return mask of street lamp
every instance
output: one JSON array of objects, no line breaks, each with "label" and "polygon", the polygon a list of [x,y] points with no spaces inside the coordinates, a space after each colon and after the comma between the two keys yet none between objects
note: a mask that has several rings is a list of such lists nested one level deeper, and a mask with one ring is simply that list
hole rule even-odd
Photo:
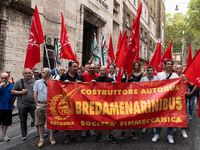
[{"label": "street lamp", "polygon": [[179,7],[177,6],[184,4],[190,4],[186,2],[182,2],[184,3],[178,3],[175,8],[175,11],[178,11],[179,9]]},{"label": "street lamp", "polygon": [[175,10],[176,11],[180,10],[179,9],[177,4]]}]

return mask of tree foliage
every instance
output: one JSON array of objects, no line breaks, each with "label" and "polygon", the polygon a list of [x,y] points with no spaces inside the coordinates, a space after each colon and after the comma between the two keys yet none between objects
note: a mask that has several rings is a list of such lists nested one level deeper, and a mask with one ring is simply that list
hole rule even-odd
[{"label": "tree foliage", "polygon": [[190,0],[187,13],[187,21],[189,29],[189,31],[193,34],[195,39],[200,40],[200,35],[199,37],[200,33],[200,0]]},{"label": "tree foliage", "polygon": [[173,52],[181,52],[182,50],[182,41],[189,38],[188,26],[186,20],[186,16],[181,13],[177,13],[172,16],[171,14],[166,14],[166,23],[165,42],[166,48],[168,47],[171,41],[171,38],[173,38]]}]

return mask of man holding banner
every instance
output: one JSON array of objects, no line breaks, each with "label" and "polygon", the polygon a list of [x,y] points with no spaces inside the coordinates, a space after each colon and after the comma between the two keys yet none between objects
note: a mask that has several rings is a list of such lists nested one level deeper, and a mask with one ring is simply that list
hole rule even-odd
[{"label": "man holding banner", "polygon": [[[64,81],[66,83],[75,82],[80,83],[84,81],[82,75],[78,74],[77,71],[78,66],[78,62],[74,61],[70,61],[68,67],[69,67],[69,71],[65,74],[64,74],[60,77],[60,81]],[[75,137],[77,142],[81,142],[82,141],[82,137],[80,135],[80,130],[76,130],[75,132],[74,130]],[[70,142],[70,131],[66,131],[66,135],[64,140],[64,144],[69,144]]]},{"label": "man holding banner", "polygon": [[82,74],[84,81],[85,82],[89,82],[94,79],[100,76],[100,75],[95,72],[95,68],[96,69],[94,64],[90,64],[89,66],[89,70],[88,73],[86,73]]},{"label": "man holding banner", "polygon": [[[147,76],[141,78],[140,82],[156,81],[158,80],[157,76],[154,76],[155,70],[156,69],[152,66],[148,66],[147,69]],[[146,133],[147,132],[147,128],[143,128],[141,131],[141,133]],[[155,129],[156,128],[153,128],[153,133]]]},{"label": "man holding banner", "polygon": [[[174,63],[173,61],[168,59],[168,60],[165,61],[165,71],[161,72],[157,74],[158,80],[162,80],[171,79],[179,78],[179,77],[176,73],[172,73],[172,71]],[[167,130],[167,139],[169,143],[173,144],[174,142],[173,138],[174,130],[173,132],[173,127],[168,127]],[[157,128],[156,129],[156,133],[152,139],[152,142],[157,142],[157,141],[160,137],[160,133],[162,129],[161,127]]]},{"label": "man holding banner", "polygon": [[[107,68],[108,67],[104,66],[100,68],[100,75],[102,75],[98,77],[91,81],[92,83],[101,82],[109,82],[116,83],[113,79],[108,77],[107,74],[108,70],[107,72]],[[113,130],[109,130],[109,139],[107,139],[113,143],[113,144],[117,144],[118,142],[116,138],[115,140],[115,138],[112,133],[113,133]],[[98,142],[100,139],[101,141],[102,133],[100,129],[98,132],[97,138],[96,136],[95,142]]]}]

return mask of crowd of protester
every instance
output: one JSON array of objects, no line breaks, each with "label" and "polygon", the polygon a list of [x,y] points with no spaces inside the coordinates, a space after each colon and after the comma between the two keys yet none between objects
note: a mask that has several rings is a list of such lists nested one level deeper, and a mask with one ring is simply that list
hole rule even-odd
[{"label": "crowd of protester", "polygon": [[[45,145],[44,139],[48,135],[44,132],[45,128],[46,119],[47,103],[47,84],[48,80],[57,80],[62,81],[66,83],[75,82],[79,83],[84,82],[89,82],[93,83],[100,82],[107,82],[116,83],[117,74],[117,70],[114,64],[109,65],[108,70],[106,66],[101,67],[98,65],[90,64],[86,64],[78,69],[78,63],[74,61],[70,61],[67,69],[63,67],[60,67],[57,74],[55,74],[55,68],[53,72],[48,68],[44,68],[40,71],[35,68],[32,70],[25,68],[22,73],[23,78],[16,81],[14,79],[11,75],[11,71],[7,70],[1,74],[0,91],[0,123],[2,126],[2,135],[1,140],[6,142],[11,140],[6,133],[7,129],[12,123],[12,111],[14,107],[14,103],[17,98],[17,106],[19,114],[21,133],[21,140],[24,141],[27,139],[27,124],[28,112],[31,116],[31,127],[36,126],[38,130],[39,138],[38,146],[39,148]],[[188,119],[192,119],[194,107],[195,96],[199,94],[198,86],[196,86],[189,80],[183,75],[183,67],[180,65],[175,65],[172,60],[167,60],[165,63],[165,69],[156,76],[154,75],[155,71],[154,67],[150,66],[147,67],[143,73],[139,62],[134,62],[132,75],[128,76],[125,70],[121,83],[122,82],[148,82],[155,81],[172,79],[177,78],[182,78],[184,82],[185,86],[185,96],[186,108]],[[66,144],[70,143],[72,133],[75,136],[76,142],[81,142],[83,137],[87,136],[87,132],[90,136],[95,136],[95,142],[101,141],[102,135],[102,130],[96,131],[91,130],[87,131],[83,130],[84,131],[75,130],[77,131],[65,131],[64,143]],[[163,128],[159,127],[150,129],[144,128],[140,130],[143,134],[150,130],[154,133],[152,140],[152,142],[157,142],[160,137],[161,129]],[[171,127],[167,127],[167,139],[169,143],[174,143],[174,137],[175,128]],[[118,140],[113,134],[113,130],[109,130],[108,140],[117,145]],[[51,145],[55,145],[56,141],[54,137],[54,131],[50,129],[49,132],[49,141]],[[122,140],[126,138],[127,132],[126,130],[122,130],[119,138]],[[183,138],[188,138],[186,131],[187,128],[182,128],[181,131]],[[137,139],[136,131],[132,129],[131,132],[131,136],[133,140]]]}]

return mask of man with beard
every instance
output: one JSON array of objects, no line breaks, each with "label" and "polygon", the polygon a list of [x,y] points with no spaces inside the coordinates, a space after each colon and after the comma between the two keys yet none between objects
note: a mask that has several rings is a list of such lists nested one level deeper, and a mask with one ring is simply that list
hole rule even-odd
[{"label": "man with beard", "polygon": [[[94,79],[95,80],[91,80],[92,83],[101,82],[109,82],[116,83],[116,81],[114,81],[111,77],[110,79],[107,75],[107,67],[103,66],[104,67],[100,67],[100,75],[99,77]],[[118,142],[113,135],[113,130],[109,130],[109,136],[108,140],[112,142],[113,144],[117,144]],[[102,133],[100,129],[98,132],[97,138],[96,136],[95,142],[98,142],[100,139],[101,141]]]},{"label": "man with beard", "polygon": [[[66,83],[70,84],[70,82],[75,82],[80,83],[84,81],[82,75],[78,74],[77,71],[78,66],[78,62],[74,61],[70,61],[68,67],[69,67],[69,71],[66,73],[61,75],[63,76],[60,77],[60,81],[62,81]],[[82,141],[82,137],[80,136],[80,132],[81,131],[78,130],[74,131],[75,137],[77,142],[81,142]],[[64,140],[64,144],[66,144],[70,143],[70,131],[66,131],[66,135]]]},{"label": "man with beard", "polygon": [[[172,72],[173,67],[174,63],[172,60],[166,60],[165,63],[165,69],[164,71],[157,74],[158,80],[163,80],[172,79],[179,78],[179,77],[176,73]],[[173,127],[168,127],[167,130],[167,139],[170,144],[173,144],[174,143],[173,134],[174,134]],[[160,137],[160,133],[162,129],[161,127],[157,128],[156,129],[156,133],[152,139],[152,142],[157,142],[157,141]]]},{"label": "man with beard", "polygon": [[95,65],[94,64],[90,64],[89,68],[89,72],[84,74],[82,74],[84,81],[85,82],[89,82],[94,79],[100,76],[100,75],[95,72]]}]

